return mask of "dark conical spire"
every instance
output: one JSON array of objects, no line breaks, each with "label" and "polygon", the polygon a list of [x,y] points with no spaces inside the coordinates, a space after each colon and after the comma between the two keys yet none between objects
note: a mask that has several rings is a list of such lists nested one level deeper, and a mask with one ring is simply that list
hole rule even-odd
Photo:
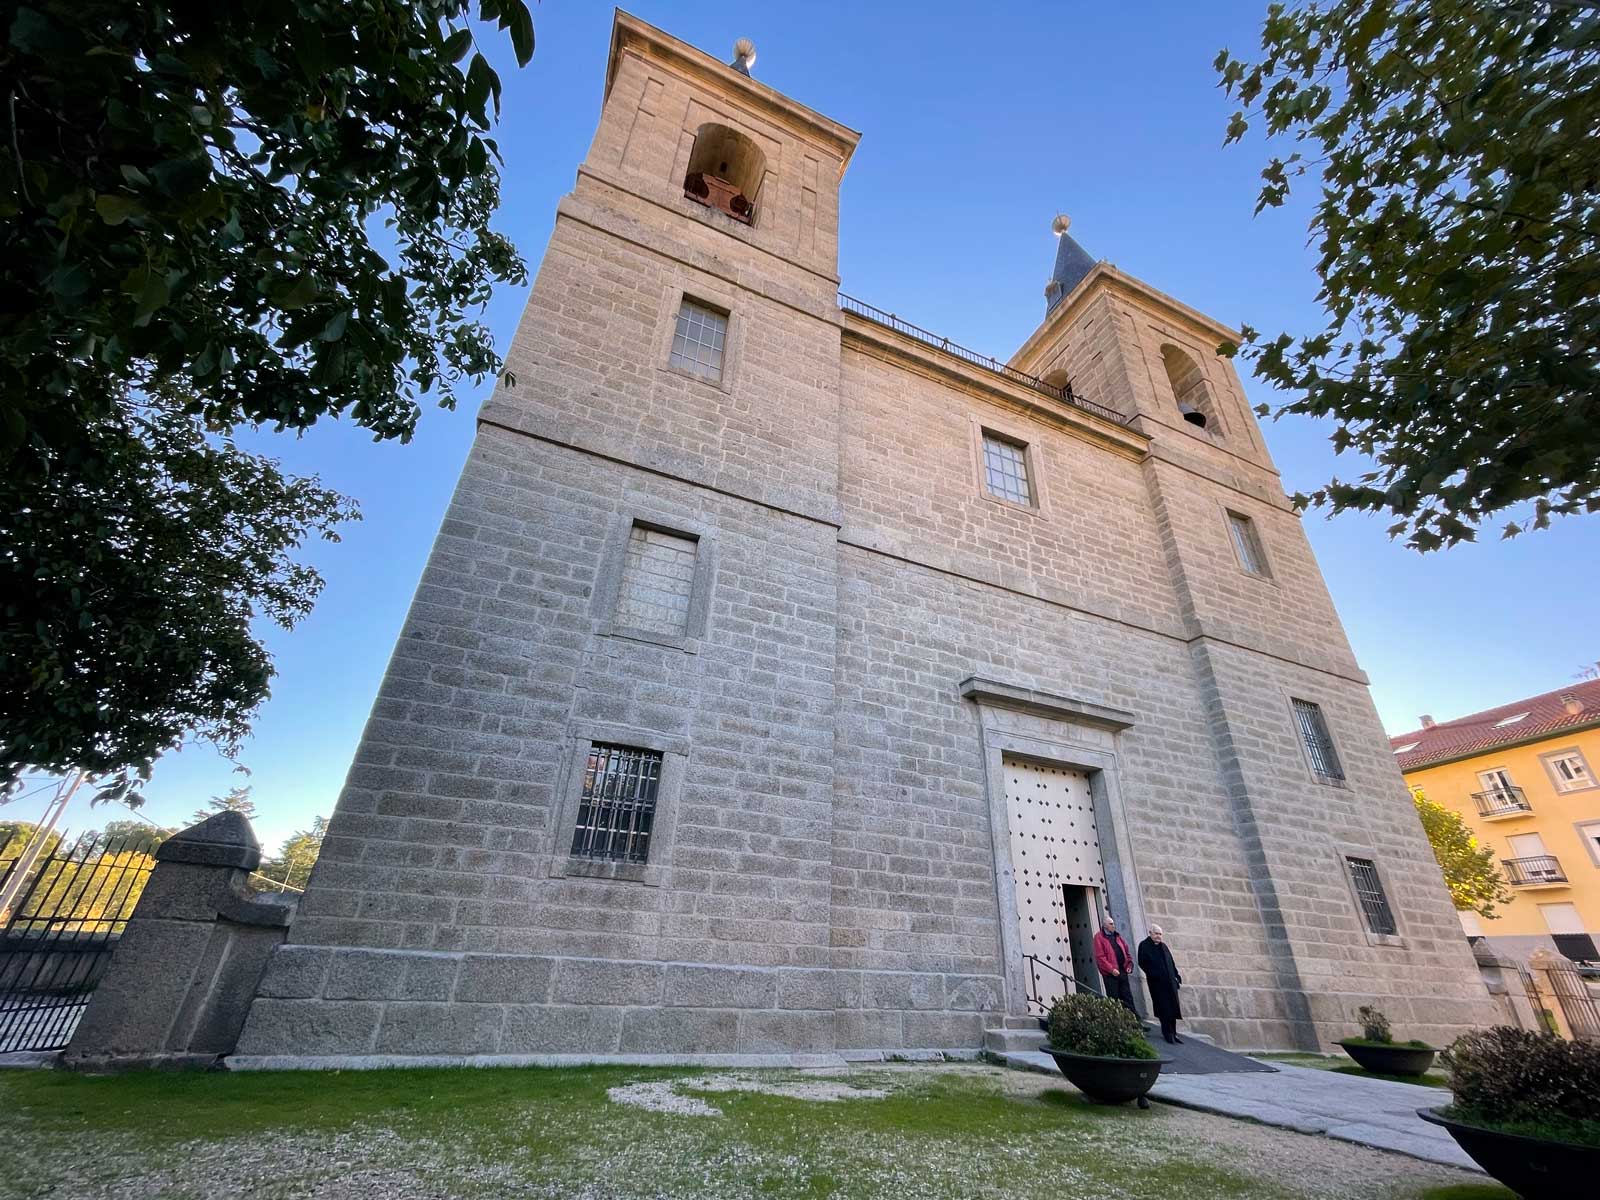
[{"label": "dark conical spire", "polygon": [[1047,315],[1066,296],[1076,287],[1095,265],[1095,261],[1076,241],[1069,233],[1070,219],[1064,215],[1058,215],[1052,223],[1052,231],[1058,236],[1058,247],[1053,271],[1049,282],[1046,286]]}]

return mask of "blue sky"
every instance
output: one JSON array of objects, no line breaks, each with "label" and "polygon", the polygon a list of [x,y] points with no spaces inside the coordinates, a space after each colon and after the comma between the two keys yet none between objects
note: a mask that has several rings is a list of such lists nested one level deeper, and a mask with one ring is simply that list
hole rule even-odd
[{"label": "blue sky", "polygon": [[[1240,53],[1256,48],[1266,0],[1118,5],[1068,3],[824,3],[743,6],[635,0],[629,11],[726,60],[737,36],[758,45],[757,78],[864,134],[842,186],[840,270],[845,291],[986,353],[1007,357],[1038,324],[1054,248],[1048,221],[1063,210],[1087,250],[1227,323],[1305,332],[1321,327],[1305,231],[1309,198],[1252,218],[1263,145],[1221,147],[1231,103],[1217,90],[1211,62],[1224,44]],[[361,501],[366,519],[347,528],[343,543],[309,548],[328,583],[316,612],[293,632],[266,631],[280,673],[241,757],[248,779],[206,746],[190,746],[158,763],[144,815],[177,825],[207,798],[241,782],[253,785],[264,846],[331,810],[473,432],[476,399],[454,412],[428,411],[411,446],[377,445],[350,425],[324,424],[303,438],[253,438],[295,473],[312,474]],[[1388,729],[1402,733],[1425,711],[1443,719],[1560,686],[1600,653],[1592,604],[1600,590],[1599,519],[1573,518],[1547,533],[1420,556],[1386,540],[1383,519],[1309,514],[1305,525]],[[543,0],[534,9],[538,46],[532,65],[518,72],[505,45],[496,56],[504,84],[502,210],[498,223],[537,270],[560,197],[570,189],[598,118],[612,9],[593,0]],[[1321,482],[1334,467],[1326,428],[1301,419],[1266,425],[1265,433],[1289,492]],[[509,288],[496,296],[487,315],[503,351],[527,295]],[[78,829],[125,812],[79,806],[67,824]],[[5,819],[35,819],[42,796],[4,809]],[[1271,400],[1270,390],[1246,378],[1253,402]],[[1348,477],[1361,466],[1347,457],[1337,468]]]}]

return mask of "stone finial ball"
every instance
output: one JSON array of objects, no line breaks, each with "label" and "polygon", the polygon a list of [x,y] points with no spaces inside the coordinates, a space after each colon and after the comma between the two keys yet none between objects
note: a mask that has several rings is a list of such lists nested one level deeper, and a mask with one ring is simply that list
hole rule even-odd
[{"label": "stone finial ball", "polygon": [[1070,226],[1070,218],[1064,214],[1057,214],[1050,225],[1053,233],[1058,236],[1066,233]]}]

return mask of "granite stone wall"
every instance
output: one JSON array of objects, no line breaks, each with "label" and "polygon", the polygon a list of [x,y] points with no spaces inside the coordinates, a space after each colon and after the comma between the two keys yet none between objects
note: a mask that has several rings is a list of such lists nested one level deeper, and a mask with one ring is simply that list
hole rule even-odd
[{"label": "granite stone wall", "polygon": [[[856,135],[621,14],[600,128],[557,222],[521,323],[427,564],[287,944],[274,955],[240,1043],[239,1063],[806,1055],[977,1049],[987,1027],[1026,1023],[1003,925],[1010,917],[1004,821],[996,821],[995,736],[1042,747],[1079,742],[1119,827],[1114,893],[1138,919],[1162,923],[1184,971],[1191,1023],[1236,1046],[1313,1045],[1345,1032],[1355,1005],[1375,1000],[1415,1036],[1438,1037],[1493,1016],[1323,581],[1229,363],[1208,352],[1227,330],[1104,265],[1054,310],[1016,359],[1023,371],[1067,370],[1079,390],[1127,417],[1112,423],[837,308],[837,182]],[[597,741],[662,755],[657,819],[646,864],[592,863],[569,854],[586,750]],[[682,632],[630,628],[616,601],[630,532],[637,524],[694,542],[694,578]],[[698,129],[710,121],[738,129],[762,147],[767,167],[752,227],[683,197],[681,176]],[[672,326],[684,297],[729,314],[723,378],[699,380],[670,365]],[[1159,358],[1168,343],[1191,353],[1205,375],[1221,432],[1183,423]],[[1343,788],[1314,781],[1290,713],[1292,697],[1321,704],[1347,771]],[[984,430],[1026,445],[1033,504],[1009,504],[981,486]],[[1401,927],[1393,938],[1368,934],[1342,865],[1356,851],[1376,861]],[[1245,573],[1228,537],[1229,510],[1256,522],[1271,578]],[[996,682],[989,694],[1039,696],[1001,719],[961,691],[972,677]],[[1108,723],[1074,726],[1077,711],[1116,713]]]}]

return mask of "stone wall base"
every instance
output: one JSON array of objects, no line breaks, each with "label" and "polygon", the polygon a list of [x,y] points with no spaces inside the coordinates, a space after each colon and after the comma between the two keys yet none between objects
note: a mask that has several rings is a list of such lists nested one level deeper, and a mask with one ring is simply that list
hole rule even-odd
[{"label": "stone wall base", "polygon": [[432,1067],[567,1067],[601,1065],[817,1069],[841,1068],[854,1064],[881,1062],[979,1061],[982,1052],[968,1048],[920,1049],[853,1050],[835,1053],[757,1054],[674,1053],[652,1054],[543,1054],[429,1055],[234,1055],[223,1063],[229,1070],[357,1070]]}]

